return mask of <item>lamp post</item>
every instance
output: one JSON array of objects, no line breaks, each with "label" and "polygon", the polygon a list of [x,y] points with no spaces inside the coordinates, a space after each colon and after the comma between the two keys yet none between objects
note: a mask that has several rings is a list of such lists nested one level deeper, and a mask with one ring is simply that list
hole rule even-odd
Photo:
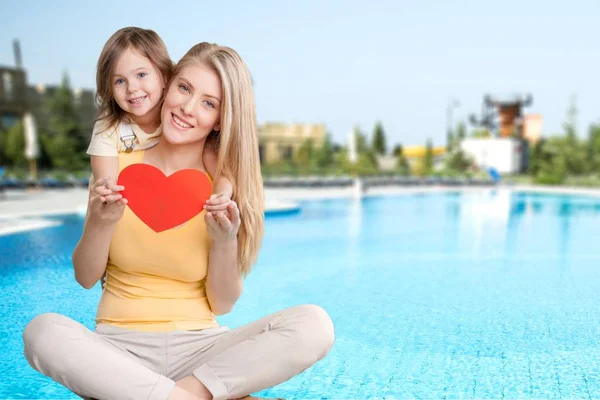
[{"label": "lamp post", "polygon": [[448,99],[447,112],[446,118],[447,132],[447,149],[450,150],[452,146],[452,130],[453,132],[452,123],[452,116],[454,108],[459,108],[460,104],[458,100],[453,98]]}]

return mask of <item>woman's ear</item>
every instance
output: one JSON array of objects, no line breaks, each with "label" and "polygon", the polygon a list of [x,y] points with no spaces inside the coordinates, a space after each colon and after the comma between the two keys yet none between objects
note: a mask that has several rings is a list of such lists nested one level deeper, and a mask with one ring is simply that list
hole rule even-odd
[{"label": "woman's ear", "polygon": [[213,129],[214,131],[219,132],[220,130],[220,123],[218,124],[216,124]]}]

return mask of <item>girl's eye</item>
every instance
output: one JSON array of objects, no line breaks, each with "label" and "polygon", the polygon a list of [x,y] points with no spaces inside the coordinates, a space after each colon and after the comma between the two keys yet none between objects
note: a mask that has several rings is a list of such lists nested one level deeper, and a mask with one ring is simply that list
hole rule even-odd
[{"label": "girl's eye", "polygon": [[139,74],[138,72],[138,77],[141,78],[142,78],[148,75],[146,72],[140,72]]},{"label": "girl's eye", "polygon": [[118,78],[115,82],[115,84],[119,85],[117,84],[121,84],[124,83],[124,79],[119,78],[119,80]]},{"label": "girl's eye", "polygon": [[186,93],[189,93],[189,89],[186,85],[182,84],[180,84],[179,87],[180,90]]},{"label": "girl's eye", "polygon": [[210,102],[212,101],[206,100],[205,99],[204,103],[207,107],[211,108],[215,108],[214,103]]}]

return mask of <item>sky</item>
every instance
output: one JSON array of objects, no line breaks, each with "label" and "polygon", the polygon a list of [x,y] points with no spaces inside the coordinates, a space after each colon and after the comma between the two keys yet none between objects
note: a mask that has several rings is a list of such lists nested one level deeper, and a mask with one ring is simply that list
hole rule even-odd
[{"label": "sky", "polygon": [[382,122],[390,149],[395,144],[420,145],[430,138],[435,145],[445,145],[448,103],[455,98],[459,104],[452,112],[452,122],[466,121],[470,114],[480,114],[484,94],[532,93],[533,103],[524,112],[543,114],[545,136],[561,133],[570,99],[574,98],[577,103],[579,136],[585,137],[590,123],[600,122],[600,55],[597,29],[600,1],[530,1],[524,0],[480,1],[282,1],[206,2],[195,0],[127,2],[106,0],[101,2],[0,0],[0,65],[14,66],[12,41],[19,38],[29,84],[58,84],[64,71],[68,72],[73,87],[95,88],[95,67],[102,47],[111,34],[124,26],[137,26],[155,30],[164,40],[174,61],[179,60],[192,45],[206,40],[234,48],[246,61],[254,78],[258,122],[325,123],[335,143],[344,144],[354,125],[370,135],[376,122]]}]

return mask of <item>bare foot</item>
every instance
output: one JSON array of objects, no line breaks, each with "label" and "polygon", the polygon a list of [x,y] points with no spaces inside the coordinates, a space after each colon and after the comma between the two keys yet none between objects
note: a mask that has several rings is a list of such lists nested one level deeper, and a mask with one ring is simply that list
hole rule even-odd
[{"label": "bare foot", "polygon": [[168,400],[200,400],[200,398],[196,396],[184,389],[178,386],[175,386],[168,398]]},{"label": "bare foot", "polygon": [[[175,382],[178,390],[179,396],[184,396],[186,392],[190,397],[181,397],[182,400],[212,400],[212,395],[206,387],[197,379],[191,375],[183,378]],[[179,399],[179,397],[174,398],[169,397],[169,400]]]}]

